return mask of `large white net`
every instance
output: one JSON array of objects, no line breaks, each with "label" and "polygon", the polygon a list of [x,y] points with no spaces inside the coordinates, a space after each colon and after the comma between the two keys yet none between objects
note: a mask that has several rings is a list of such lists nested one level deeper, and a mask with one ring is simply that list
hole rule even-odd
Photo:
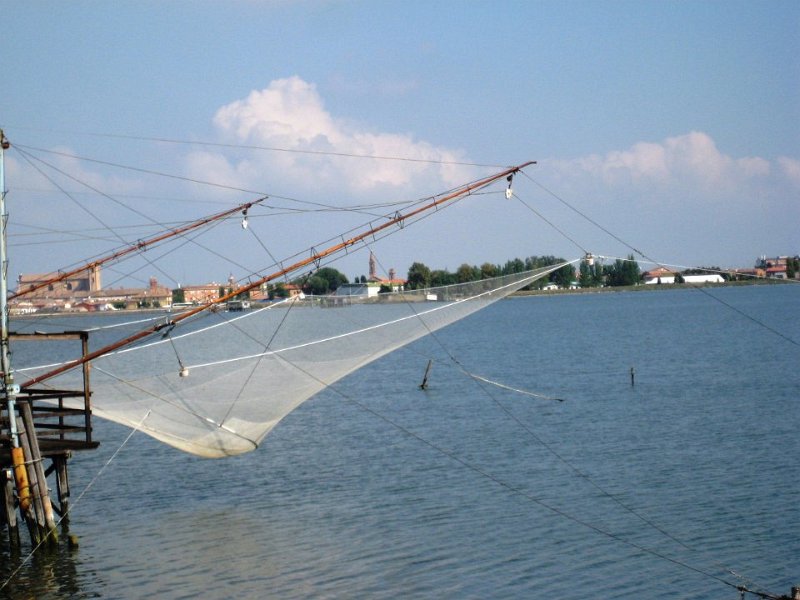
[{"label": "large white net", "polygon": [[[285,416],[316,393],[359,368],[400,347],[456,321],[529,284],[565,265],[559,264],[537,270],[451,286],[384,294],[371,298],[329,296],[314,300],[287,301],[244,312],[208,312],[157,333],[135,346],[93,360],[91,372],[93,412],[99,416],[139,429],[159,440],[193,454],[208,457],[222,457],[252,451]],[[55,388],[80,388],[79,374],[72,370],[48,381]],[[17,369],[32,377],[53,367],[48,366]]]}]

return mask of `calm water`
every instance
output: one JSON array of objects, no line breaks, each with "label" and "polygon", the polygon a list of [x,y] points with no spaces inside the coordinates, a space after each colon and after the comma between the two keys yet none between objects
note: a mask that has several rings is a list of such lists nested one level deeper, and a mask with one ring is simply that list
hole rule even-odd
[{"label": "calm water", "polygon": [[[77,455],[69,464],[74,504],[70,531],[81,539],[80,549],[34,556],[0,594],[13,598],[398,598],[738,598],[738,592],[716,578],[739,585],[725,567],[749,577],[748,585],[782,595],[800,581],[800,349],[700,292],[689,290],[509,299],[367,367],[293,412],[253,454],[215,461],[193,458],[136,433],[78,502],[74,500],[121,445],[129,430],[98,421],[99,451]],[[712,292],[718,298],[800,342],[800,286],[723,288]],[[519,395],[466,378],[459,368],[516,387],[566,399],[562,403]],[[6,531],[0,532],[0,574],[4,580],[21,559],[7,555]],[[435,358],[428,391],[417,390],[429,357]],[[630,386],[630,367],[636,368],[636,386]]]}]

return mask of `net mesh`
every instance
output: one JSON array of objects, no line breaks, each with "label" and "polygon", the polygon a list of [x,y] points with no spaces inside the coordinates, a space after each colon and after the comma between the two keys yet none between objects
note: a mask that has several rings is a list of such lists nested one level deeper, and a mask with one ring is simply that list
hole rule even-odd
[{"label": "net mesh", "polygon": [[[251,451],[291,411],[329,385],[379,357],[473,313],[563,266],[561,264],[517,274],[443,287],[381,294],[374,297],[334,295],[312,300],[285,301],[252,311],[207,313],[151,336],[147,342],[92,360],[93,414],[138,429],[181,450],[205,457],[223,457]],[[80,387],[77,372],[71,371],[48,382],[55,388]],[[32,377],[47,367],[18,369]]]}]

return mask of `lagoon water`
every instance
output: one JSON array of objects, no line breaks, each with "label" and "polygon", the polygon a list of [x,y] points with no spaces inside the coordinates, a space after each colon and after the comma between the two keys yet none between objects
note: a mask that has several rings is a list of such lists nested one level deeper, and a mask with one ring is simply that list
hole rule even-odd
[{"label": "lagoon water", "polygon": [[[303,405],[281,423],[256,452],[224,460],[196,459],[140,434],[97,420],[98,451],[76,455],[70,463],[73,511],[69,531],[80,538],[80,548],[33,555],[0,591],[4,598],[737,598],[736,584],[783,595],[800,580],[800,285],[511,298],[363,368]],[[4,582],[25,556],[9,556],[5,531],[0,532],[0,576]],[[464,371],[564,401],[525,396],[466,377]],[[427,391],[417,389],[429,357],[434,360]]]}]

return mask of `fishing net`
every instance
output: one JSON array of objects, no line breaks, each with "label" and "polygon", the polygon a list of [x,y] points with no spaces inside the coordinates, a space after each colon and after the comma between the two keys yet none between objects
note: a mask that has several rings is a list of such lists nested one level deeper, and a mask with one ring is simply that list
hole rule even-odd
[{"label": "fishing net", "polygon": [[[359,368],[400,347],[471,314],[565,265],[559,264],[544,268],[485,280],[421,290],[379,294],[375,297],[335,295],[307,300],[288,300],[241,312],[209,312],[162,329],[139,344],[92,360],[91,376],[93,414],[135,428],[181,450],[205,457],[222,457],[252,451],[286,415],[320,391]],[[79,372],[73,370],[47,381],[54,388],[80,388]],[[53,367],[18,368],[30,378]]]}]

